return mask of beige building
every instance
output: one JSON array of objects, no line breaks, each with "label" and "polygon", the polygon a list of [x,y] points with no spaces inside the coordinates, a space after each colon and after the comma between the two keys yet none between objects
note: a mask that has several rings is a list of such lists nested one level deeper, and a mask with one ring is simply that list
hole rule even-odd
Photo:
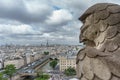
[{"label": "beige building", "polygon": [[66,55],[66,53],[62,54],[59,56],[60,64],[60,71],[63,71],[68,68],[71,67],[76,69],[76,53],[72,52],[71,53],[67,53]]},{"label": "beige building", "polygon": [[34,61],[39,59],[43,57],[44,57],[44,53],[43,55],[42,52],[37,52],[34,56]]},{"label": "beige building", "polygon": [[7,65],[11,64],[16,65],[14,66],[18,69],[24,65],[24,60],[22,59],[16,59],[12,60],[8,60],[4,61],[4,67]]}]

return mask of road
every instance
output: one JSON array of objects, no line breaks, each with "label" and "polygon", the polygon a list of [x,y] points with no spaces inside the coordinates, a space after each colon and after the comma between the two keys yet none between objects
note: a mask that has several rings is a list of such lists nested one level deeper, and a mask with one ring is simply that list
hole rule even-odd
[{"label": "road", "polygon": [[50,58],[52,56],[47,56],[45,57],[40,59],[35,61],[36,62],[33,62],[22,68],[17,71],[17,73],[34,73],[35,71],[34,70],[36,66],[38,66]]},{"label": "road", "polygon": [[55,76],[55,74],[51,76],[50,80],[63,80],[59,77],[61,76],[57,74]]}]

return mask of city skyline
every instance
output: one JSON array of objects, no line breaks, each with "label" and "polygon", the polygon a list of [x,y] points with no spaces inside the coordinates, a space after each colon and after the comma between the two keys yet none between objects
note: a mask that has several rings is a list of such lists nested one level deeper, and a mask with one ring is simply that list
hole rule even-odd
[{"label": "city skyline", "polygon": [[7,44],[38,44],[46,43],[46,40],[48,40],[50,44],[67,44],[74,45],[79,44],[79,41],[80,27],[82,24],[78,19],[85,10],[89,7],[96,3],[100,3],[106,2],[120,4],[120,1],[118,0],[93,0],[70,0],[71,1],[65,0],[59,0],[61,1],[53,0],[1,0],[0,3],[0,11],[1,9],[0,16],[0,45]]}]

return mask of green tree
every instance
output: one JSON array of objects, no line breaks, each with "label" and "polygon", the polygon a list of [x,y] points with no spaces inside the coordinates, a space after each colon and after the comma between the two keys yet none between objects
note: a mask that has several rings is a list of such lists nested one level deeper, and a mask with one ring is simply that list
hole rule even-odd
[{"label": "green tree", "polygon": [[6,65],[5,69],[3,70],[5,70],[4,73],[5,74],[9,76],[10,80],[12,80],[12,77],[15,72],[16,72],[16,67],[12,64],[8,64],[10,65]]},{"label": "green tree", "polygon": [[52,60],[54,61],[50,62],[50,66],[54,69],[55,68],[57,64],[57,60]]},{"label": "green tree", "polygon": [[71,76],[76,75],[76,70],[74,68],[70,67],[64,71],[64,74],[68,76]]},{"label": "green tree", "polygon": [[39,74],[38,78],[34,79],[37,80],[47,80],[51,77],[47,74],[40,73],[42,74]]},{"label": "green tree", "polygon": [[3,73],[0,73],[0,80],[7,80],[9,79],[5,78]]},{"label": "green tree", "polygon": [[49,52],[48,51],[44,51],[45,56],[46,55],[49,55]]}]

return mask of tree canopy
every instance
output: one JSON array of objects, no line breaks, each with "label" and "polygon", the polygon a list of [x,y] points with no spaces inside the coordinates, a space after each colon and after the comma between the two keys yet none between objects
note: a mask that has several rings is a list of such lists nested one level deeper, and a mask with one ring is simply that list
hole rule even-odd
[{"label": "tree canopy", "polygon": [[58,62],[56,61],[58,60],[52,60],[54,61],[50,62],[50,66],[54,69],[56,66]]},{"label": "tree canopy", "polygon": [[12,64],[8,64],[10,65],[6,65],[6,66],[3,73],[10,77],[10,80],[13,80],[11,79],[13,75],[16,71],[16,67]]},{"label": "tree canopy", "polygon": [[5,78],[3,73],[0,73],[0,80],[7,80],[9,79]]},{"label": "tree canopy", "polygon": [[76,70],[74,68],[70,67],[64,71],[64,74],[68,76],[71,76],[76,75]]},{"label": "tree canopy", "polygon": [[34,80],[47,80],[51,77],[47,74],[40,73],[39,76]]},{"label": "tree canopy", "polygon": [[48,51],[44,51],[45,56],[46,55],[49,55],[49,52]]}]

